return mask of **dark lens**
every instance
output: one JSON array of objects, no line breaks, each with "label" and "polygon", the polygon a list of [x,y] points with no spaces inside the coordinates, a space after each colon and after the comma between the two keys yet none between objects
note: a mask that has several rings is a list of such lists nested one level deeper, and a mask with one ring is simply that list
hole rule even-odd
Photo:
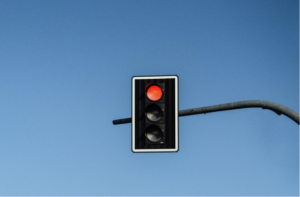
[{"label": "dark lens", "polygon": [[149,141],[153,142],[157,142],[161,140],[163,136],[163,134],[161,130],[158,126],[154,125],[149,125],[151,126],[147,127],[146,132],[146,136]]},{"label": "dark lens", "polygon": [[159,106],[155,104],[153,104],[149,105],[146,109],[146,117],[151,121],[156,122],[162,119],[163,115],[163,111],[162,110]]}]

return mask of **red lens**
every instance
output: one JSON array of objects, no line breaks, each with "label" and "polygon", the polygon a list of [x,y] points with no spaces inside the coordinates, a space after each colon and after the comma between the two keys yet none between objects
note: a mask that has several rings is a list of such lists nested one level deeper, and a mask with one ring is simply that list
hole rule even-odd
[{"label": "red lens", "polygon": [[157,101],[158,100],[162,97],[162,89],[157,85],[153,85],[148,88],[146,93],[148,98],[153,101]]}]

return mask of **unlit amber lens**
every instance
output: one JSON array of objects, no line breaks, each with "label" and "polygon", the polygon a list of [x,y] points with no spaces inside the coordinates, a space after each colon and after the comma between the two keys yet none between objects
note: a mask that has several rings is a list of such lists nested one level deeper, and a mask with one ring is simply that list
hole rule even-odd
[{"label": "unlit amber lens", "polygon": [[159,86],[155,85],[150,86],[147,90],[147,96],[150,100],[155,101],[159,100],[162,96],[162,90]]},{"label": "unlit amber lens", "polygon": [[145,114],[148,119],[153,122],[157,122],[162,119],[163,115],[163,111],[162,110],[158,105],[154,104],[151,104],[146,107]]}]

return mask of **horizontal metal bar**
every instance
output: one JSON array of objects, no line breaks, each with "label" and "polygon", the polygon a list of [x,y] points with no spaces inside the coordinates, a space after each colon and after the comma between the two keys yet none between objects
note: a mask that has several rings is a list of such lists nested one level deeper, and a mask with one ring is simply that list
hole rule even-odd
[{"label": "horizontal metal bar", "polygon": [[132,122],[132,118],[124,118],[126,119],[121,119],[113,120],[113,124],[115,125],[120,124],[131,123]]},{"label": "horizontal metal bar", "polygon": [[[294,111],[286,107],[279,104],[267,101],[255,100],[248,100],[250,101],[245,101],[235,102],[217,105],[197,108],[188,109],[179,111],[179,117],[184,116],[200,114],[204,114],[208,113],[221,111],[238,109],[245,108],[259,108],[268,109],[273,111],[279,115],[283,114],[285,115],[294,121],[298,124],[299,124],[299,114],[298,114]],[[123,119],[113,120],[113,124],[115,125],[120,124],[131,123],[132,119],[130,118],[127,118]]]}]

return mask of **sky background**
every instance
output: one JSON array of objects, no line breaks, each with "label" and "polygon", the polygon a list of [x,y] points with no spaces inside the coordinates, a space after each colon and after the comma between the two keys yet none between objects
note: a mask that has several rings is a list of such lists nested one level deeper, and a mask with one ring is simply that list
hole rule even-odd
[{"label": "sky background", "polygon": [[152,75],[179,75],[179,110],[247,100],[265,100],[283,105],[299,113],[299,0],[195,0],[108,1],[92,0],[82,1],[55,0],[51,1],[41,0],[0,0],[0,195],[57,195],[132,196],[136,195],[161,196],[173,195],[216,196],[260,196],[299,195],[299,125],[284,115],[279,116],[272,111],[255,108],[244,109],[189,116],[179,118],[179,153],[131,153],[131,124],[113,125],[111,120],[131,117],[131,76]]}]

